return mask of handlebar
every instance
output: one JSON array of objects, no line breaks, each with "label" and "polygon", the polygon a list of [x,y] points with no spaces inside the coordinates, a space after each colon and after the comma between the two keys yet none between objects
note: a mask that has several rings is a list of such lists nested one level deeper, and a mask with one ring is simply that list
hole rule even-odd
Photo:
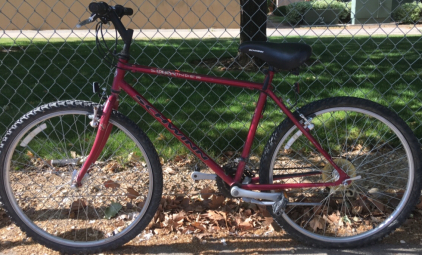
[{"label": "handlebar", "polygon": [[97,14],[97,15],[101,16],[105,15],[108,11],[109,7],[107,3],[103,2],[91,2],[89,5],[89,10],[93,13]]},{"label": "handlebar", "polygon": [[129,50],[131,43],[132,39],[133,31],[132,29],[126,29],[122,23],[120,19],[125,15],[129,16],[133,14],[133,9],[121,6],[121,5],[110,6],[104,2],[91,2],[88,7],[92,14],[89,19],[83,21],[76,25],[78,28],[89,23],[94,22],[98,18],[100,18],[101,22],[105,24],[109,22],[113,23],[114,27],[119,33],[121,37],[124,42],[125,46],[122,51],[119,55],[124,58],[129,59]]},{"label": "handlebar", "polygon": [[116,13],[121,16],[125,15],[129,16],[133,14],[133,9],[131,8],[124,7],[120,5],[116,5],[115,8]]},{"label": "handlebar", "polygon": [[120,16],[120,17],[125,15],[129,16],[133,14],[133,9],[131,8],[124,7],[120,5],[117,5],[113,7],[104,2],[91,2],[89,5],[89,10],[93,13],[98,15],[99,16],[103,16],[109,12],[110,8],[115,10],[114,11],[118,14],[116,15]]}]

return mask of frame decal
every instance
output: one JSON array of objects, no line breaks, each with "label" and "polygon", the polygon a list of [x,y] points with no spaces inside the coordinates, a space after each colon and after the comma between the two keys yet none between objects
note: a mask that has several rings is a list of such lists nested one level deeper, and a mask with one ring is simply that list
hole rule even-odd
[{"label": "frame decal", "polygon": [[198,155],[204,160],[208,160],[209,159],[205,153],[204,153],[193,143],[179,130],[172,124],[170,120],[166,119],[163,115],[156,111],[157,110],[153,107],[140,96],[138,95],[135,96],[138,102],[142,105],[154,116],[164,125],[165,123],[166,128],[172,132],[175,136],[185,144],[189,146],[190,149]]}]

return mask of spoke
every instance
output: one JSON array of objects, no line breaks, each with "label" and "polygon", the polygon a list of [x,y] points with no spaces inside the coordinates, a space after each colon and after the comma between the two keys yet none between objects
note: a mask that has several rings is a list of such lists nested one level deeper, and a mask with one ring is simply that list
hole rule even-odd
[{"label": "spoke", "polygon": [[[396,159],[392,161],[386,162],[383,160],[381,159],[385,158],[385,156],[393,153],[394,151],[392,152],[387,154],[383,154],[375,158],[374,158],[370,161],[366,161],[366,163],[365,164],[361,164],[365,161],[362,161],[360,165],[358,166],[359,168],[366,165],[371,163],[373,162],[377,162],[381,160],[382,160],[383,164],[380,165],[390,164],[389,163],[389,162],[393,162],[403,159],[407,159],[407,156],[404,156],[400,158]],[[356,161],[355,159],[353,162]]]},{"label": "spoke", "polygon": [[[359,166],[356,167],[360,167],[367,158],[369,157],[370,153],[367,153],[366,157],[362,160]],[[377,148],[379,148],[376,146],[380,143],[381,139],[380,138],[374,146],[372,147]],[[395,138],[390,138],[390,140],[388,140],[381,145],[384,145],[388,143],[388,142],[393,140]],[[388,129],[389,130],[385,131],[384,135],[381,137],[385,137],[383,136],[390,130]],[[362,150],[366,147],[366,146],[362,146]],[[377,128],[374,129],[376,130],[381,131]],[[370,152],[374,151],[374,149],[373,150],[372,148]],[[373,139],[375,139],[374,137]],[[366,141],[365,144],[366,145]],[[378,124],[377,125],[378,127]]]},{"label": "spoke", "polygon": [[[372,172],[365,172],[365,175],[368,175],[378,177],[383,176],[381,177],[386,177],[386,175],[384,174],[375,174]],[[409,169],[407,168],[403,168],[401,169],[397,169],[393,171],[389,171],[388,173],[403,172],[403,170]],[[406,180],[407,180],[409,179],[405,177],[401,177],[396,175],[393,177],[396,179],[400,178]],[[372,179],[370,178],[364,178],[367,180]]]},{"label": "spoke", "polygon": [[[374,201],[384,205],[384,206],[394,210],[394,208],[392,207],[390,207],[386,204],[385,204],[382,202],[372,197],[369,198]],[[370,201],[383,215],[385,213],[381,210],[380,209],[376,204]],[[359,185],[354,185],[363,193],[361,194],[365,194],[362,189]],[[392,196],[391,198],[393,198]]]}]

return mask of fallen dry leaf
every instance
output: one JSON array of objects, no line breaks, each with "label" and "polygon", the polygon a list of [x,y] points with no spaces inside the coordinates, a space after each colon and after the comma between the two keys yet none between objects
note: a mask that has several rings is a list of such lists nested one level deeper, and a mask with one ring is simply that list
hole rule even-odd
[{"label": "fallen dry leaf", "polygon": [[157,138],[156,139],[156,140],[161,141],[167,140],[166,139],[166,137],[161,133],[159,133]]},{"label": "fallen dry leaf", "polygon": [[272,222],[273,224],[274,219],[271,217],[264,217],[265,221],[264,219],[263,225],[266,226],[271,226]]},{"label": "fallen dry leaf", "polygon": [[79,199],[75,201],[71,204],[70,210],[73,211],[77,211],[81,209],[86,207],[87,205],[86,201],[82,199]]},{"label": "fallen dry leaf", "polygon": [[327,217],[331,222],[338,223],[340,219],[340,216],[335,212],[333,213]]},{"label": "fallen dry leaf", "polygon": [[239,228],[244,231],[250,230],[253,229],[253,225],[252,220],[251,218],[247,218],[246,220],[238,224]]},{"label": "fallen dry leaf", "polygon": [[108,163],[104,168],[103,171],[110,173],[111,173],[115,172],[118,168],[118,163],[113,161],[113,162]]},{"label": "fallen dry leaf", "polygon": [[137,191],[130,187],[128,187],[127,190],[127,194],[126,194],[129,199],[133,199],[137,198],[140,194]]},{"label": "fallen dry leaf", "polygon": [[258,205],[259,211],[262,213],[263,217],[271,217],[271,215],[266,208],[266,206],[260,205]]},{"label": "fallen dry leaf", "polygon": [[179,221],[183,221],[186,216],[186,212],[182,211],[180,212],[172,215],[174,221],[179,222]]},{"label": "fallen dry leaf", "polygon": [[108,180],[104,182],[104,186],[107,188],[119,188],[120,186],[121,185],[111,180]]},{"label": "fallen dry leaf", "polygon": [[361,203],[364,201],[360,200],[355,200],[351,202],[352,209],[352,213],[356,215],[359,215],[363,210],[364,205]]},{"label": "fallen dry leaf", "polygon": [[355,151],[359,151],[364,147],[360,144],[359,144],[355,146],[352,146],[352,150]]},{"label": "fallen dry leaf", "polygon": [[205,232],[206,231],[206,227],[199,222],[195,222],[191,223],[191,225],[200,230]]},{"label": "fallen dry leaf", "polygon": [[141,158],[139,155],[138,156],[136,152],[132,152],[130,153],[129,153],[128,157],[128,161],[133,162],[138,162],[142,159]]},{"label": "fallen dry leaf", "polygon": [[379,209],[377,210],[381,213],[383,213],[385,209],[384,203],[383,205],[382,203],[375,200],[371,198],[368,198],[368,199],[372,204],[375,208],[373,209]]},{"label": "fallen dry leaf", "polygon": [[173,168],[169,167],[167,167],[164,171],[165,173],[173,175],[177,173]]},{"label": "fallen dry leaf", "polygon": [[26,155],[31,158],[34,158],[34,155],[31,151],[27,150]]},{"label": "fallen dry leaf", "polygon": [[77,153],[75,151],[71,151],[70,153],[72,158],[75,159],[78,157]]},{"label": "fallen dry leaf", "polygon": [[225,200],[225,197],[223,196],[219,196],[214,194],[212,198],[210,203],[209,204],[209,208],[212,209],[216,209],[222,205]]},{"label": "fallen dry leaf", "polygon": [[226,218],[223,215],[216,211],[211,210],[207,212],[206,217],[207,217],[211,220],[215,221],[216,222],[220,220],[224,220]]},{"label": "fallen dry leaf", "polygon": [[185,155],[181,156],[183,155],[178,155],[174,157],[174,161],[177,162],[179,162],[185,159],[187,157]]},{"label": "fallen dry leaf", "polygon": [[323,217],[319,216],[320,215],[316,215],[309,223],[310,227],[312,228],[314,232],[318,229],[324,229],[325,225],[325,221],[324,221]]},{"label": "fallen dry leaf", "polygon": [[201,189],[200,193],[202,198],[205,199],[209,199],[207,198],[211,197],[212,194],[216,192],[215,191],[207,186],[205,188]]}]

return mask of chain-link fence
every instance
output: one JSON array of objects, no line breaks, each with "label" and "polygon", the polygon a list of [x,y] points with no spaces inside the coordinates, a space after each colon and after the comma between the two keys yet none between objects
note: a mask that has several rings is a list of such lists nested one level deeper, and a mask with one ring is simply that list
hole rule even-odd
[{"label": "chain-link fence", "polygon": [[[298,76],[287,73],[279,73],[273,81],[277,91],[291,106],[297,101],[297,107],[320,98],[343,95],[362,97],[376,101],[396,111],[422,139],[421,53],[422,49],[422,5],[418,2],[401,0],[306,1],[280,0],[276,2],[257,0],[160,0],[138,1],[117,0],[108,2],[134,8],[133,16],[123,18],[124,24],[135,30],[132,48],[132,61],[140,64],[244,80],[263,82],[265,65],[259,66],[251,59],[242,64],[237,50],[241,33],[247,30],[250,40],[264,30],[267,40],[274,42],[303,42],[313,46],[313,56]],[[56,100],[75,99],[100,101],[92,92],[91,83],[95,81],[108,88],[113,76],[112,68],[102,62],[102,57],[95,48],[95,24],[77,30],[74,25],[91,15],[87,9],[90,0],[33,0],[1,0],[0,5],[0,42],[1,116],[0,132],[2,136],[11,124],[26,112],[39,105]],[[222,86],[147,75],[127,74],[127,81],[142,93],[189,136],[222,164],[237,157],[241,151],[257,99],[257,92]],[[187,150],[162,127],[131,101],[123,95],[120,110],[141,126],[155,144],[164,161],[176,163],[191,158]],[[282,114],[269,102],[253,148],[252,163],[256,163],[271,132],[283,119]],[[267,21],[262,23],[255,16],[263,9],[268,10]],[[300,98],[295,97],[292,84],[297,81],[301,82]],[[104,37],[111,39],[116,35],[110,26]],[[252,2],[257,6],[252,12],[245,7]],[[251,31],[250,24],[254,24],[256,32]]]}]

